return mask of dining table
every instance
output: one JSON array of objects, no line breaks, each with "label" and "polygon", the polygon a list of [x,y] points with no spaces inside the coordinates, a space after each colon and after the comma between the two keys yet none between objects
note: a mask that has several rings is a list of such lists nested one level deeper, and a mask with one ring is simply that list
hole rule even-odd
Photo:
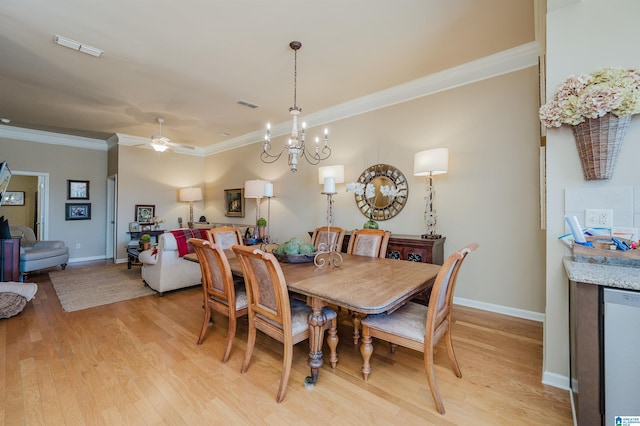
[{"label": "dining table", "polygon": [[[440,265],[383,258],[378,258],[340,253],[342,262],[337,266],[327,263],[321,267],[316,266],[314,262],[302,263],[280,263],[289,291],[306,296],[307,303],[313,311],[309,316],[310,335],[309,339],[310,349],[308,363],[312,372],[305,380],[306,385],[313,386],[317,381],[319,371],[323,364],[322,350],[324,335],[324,326],[326,319],[322,313],[322,308],[328,305],[334,305],[361,314],[391,313],[413,297],[431,288],[440,269]],[[225,250],[232,273],[241,276],[243,271],[240,263],[231,250]]]}]

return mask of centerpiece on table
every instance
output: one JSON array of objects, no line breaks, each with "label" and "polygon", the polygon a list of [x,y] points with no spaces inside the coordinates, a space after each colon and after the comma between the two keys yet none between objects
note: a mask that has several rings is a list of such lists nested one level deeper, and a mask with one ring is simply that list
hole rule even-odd
[{"label": "centerpiece on table", "polygon": [[294,237],[289,240],[279,245],[273,252],[274,256],[281,262],[290,263],[303,263],[312,262],[316,253],[313,245],[309,243],[305,243],[298,237]]},{"label": "centerpiece on table", "polygon": [[563,124],[571,124],[581,162],[585,180],[598,180],[611,178],[624,136],[632,115],[640,112],[640,70],[608,67],[588,75],[570,76],[561,83],[552,99],[540,108],[539,115],[542,123],[548,127],[559,127]]}]

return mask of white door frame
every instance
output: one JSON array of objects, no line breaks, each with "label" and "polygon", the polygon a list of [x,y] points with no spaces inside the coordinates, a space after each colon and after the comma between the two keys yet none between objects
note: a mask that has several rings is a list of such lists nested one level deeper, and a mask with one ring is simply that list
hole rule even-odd
[{"label": "white door frame", "polygon": [[106,245],[106,251],[107,257],[111,257],[114,263],[116,263],[117,257],[117,243],[116,245],[117,237],[117,174],[107,176],[107,222]]},{"label": "white door frame", "polygon": [[49,235],[48,230],[49,204],[49,173],[41,172],[17,171],[12,169],[12,175],[33,176],[38,177],[38,200],[35,201],[39,207],[38,210],[38,235],[35,236],[40,240],[47,240]]}]

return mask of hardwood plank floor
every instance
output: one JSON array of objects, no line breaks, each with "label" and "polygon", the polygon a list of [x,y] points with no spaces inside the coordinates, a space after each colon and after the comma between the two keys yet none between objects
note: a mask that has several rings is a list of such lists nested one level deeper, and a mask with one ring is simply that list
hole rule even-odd
[{"label": "hardwood plank floor", "polygon": [[[458,380],[449,366],[444,345],[436,350],[437,379],[447,412],[443,417],[437,413],[427,385],[422,354],[402,348],[391,354],[387,343],[375,341],[370,380],[364,383],[360,372],[361,357],[350,336],[352,331],[347,312],[340,313],[338,367],[332,371],[327,361],[320,371],[319,381],[313,390],[304,389],[303,380],[309,371],[307,364],[308,345],[305,341],[294,347],[294,359],[286,397],[280,405],[275,400],[281,369],[282,345],[259,333],[249,371],[240,374],[247,334],[246,321],[240,320],[229,362],[221,364],[227,320],[218,314],[202,345],[196,344],[203,314],[200,288],[182,290],[69,313],[63,311],[46,273],[35,274],[28,281],[40,284],[37,296],[20,315],[0,321],[0,425],[84,425],[319,424],[382,424],[493,425],[499,424],[562,425],[573,424],[568,392],[541,384],[542,360],[542,324],[458,306],[454,307],[453,342],[463,375]],[[94,263],[69,265],[69,268],[91,267]]]}]

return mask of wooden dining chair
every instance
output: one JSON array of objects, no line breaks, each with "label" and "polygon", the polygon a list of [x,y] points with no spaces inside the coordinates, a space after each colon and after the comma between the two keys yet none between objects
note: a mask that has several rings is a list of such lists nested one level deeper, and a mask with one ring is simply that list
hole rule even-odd
[{"label": "wooden dining chair", "polygon": [[[352,231],[349,240],[347,251],[348,254],[360,255],[363,256],[385,258],[388,244],[391,232],[378,229],[357,229]],[[353,337],[354,345],[358,345],[360,337],[360,324],[361,320],[364,315],[356,312],[351,312],[353,327]]]},{"label": "wooden dining chair", "polygon": [[237,244],[239,245],[243,245],[243,239],[239,229],[235,227],[229,226],[220,227],[212,228],[207,230],[207,234],[210,242],[214,243],[218,245],[224,250],[231,249],[232,246]]},{"label": "wooden dining chair", "polygon": [[447,353],[455,374],[458,378],[462,376],[453,348],[451,336],[451,317],[454,291],[458,272],[463,261],[469,253],[478,247],[478,243],[472,243],[449,256],[445,261],[436,277],[430,297],[428,307],[414,302],[409,302],[394,312],[389,314],[385,313],[367,316],[362,321],[362,344],[360,349],[363,360],[362,372],[365,380],[370,376],[370,359],[373,352],[372,338],[375,337],[390,342],[392,353],[397,345],[423,352],[427,380],[437,409],[440,414],[445,414],[444,406],[436,381],[433,357],[434,349],[440,338],[444,337]]},{"label": "wooden dining chair", "polygon": [[243,287],[236,288],[227,258],[222,248],[218,245],[206,240],[192,238],[188,241],[194,248],[202,273],[203,302],[205,312],[202,326],[197,344],[202,344],[214,311],[229,317],[226,345],[222,360],[223,364],[228,360],[236,330],[237,318],[247,315],[248,311],[247,294]]},{"label": "wooden dining chair", "polygon": [[[249,324],[248,339],[242,373],[246,372],[249,366],[255,344],[257,329],[282,343],[284,347],[282,373],[276,401],[281,402],[284,398],[291,369],[293,354],[293,345],[309,338],[309,325],[308,318],[312,310],[305,303],[289,298],[286,282],[280,265],[273,254],[264,252],[253,247],[234,245],[233,250],[240,261],[243,269],[248,298],[248,314]],[[338,340],[336,331],[337,323],[337,313],[330,308],[323,308],[323,314],[326,318],[325,329],[329,329],[327,342],[330,348],[330,362],[334,369],[337,362],[336,348]]]},{"label": "wooden dining chair", "polygon": [[[317,251],[323,249],[327,252],[331,246],[334,251],[338,252],[342,251],[342,247],[345,234],[345,229],[334,226],[323,226],[315,229],[311,238],[311,243]],[[320,247],[322,243],[325,247]]]},{"label": "wooden dining chair", "polygon": [[360,255],[362,256],[386,258],[387,247],[391,232],[378,229],[357,229],[352,231],[349,240],[347,251],[348,254]]}]

